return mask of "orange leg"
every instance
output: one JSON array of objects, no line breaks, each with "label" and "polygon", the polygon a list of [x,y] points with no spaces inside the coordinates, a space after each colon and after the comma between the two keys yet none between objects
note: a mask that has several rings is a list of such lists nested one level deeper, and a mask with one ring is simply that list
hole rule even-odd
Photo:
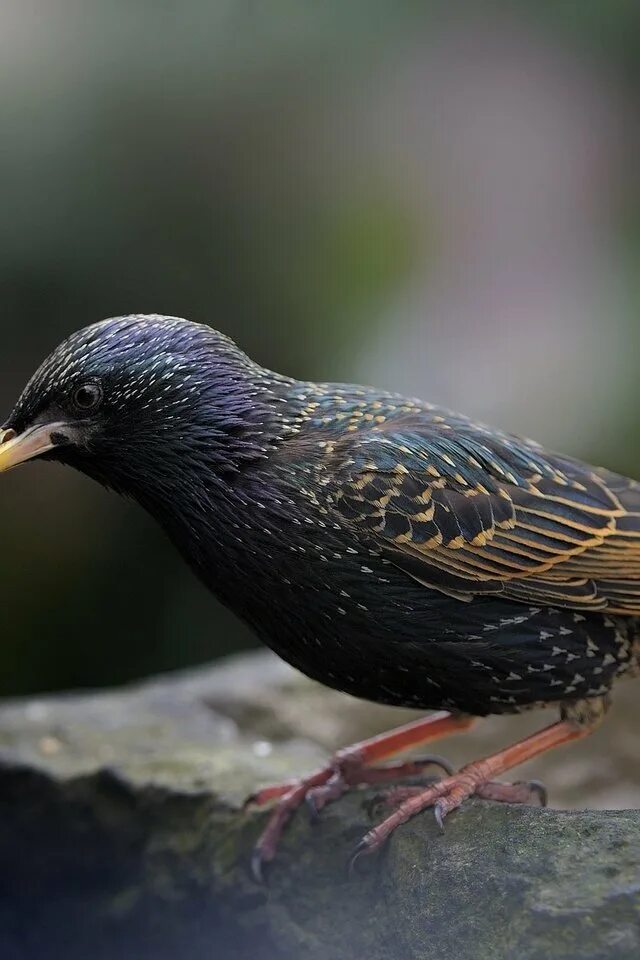
[{"label": "orange leg", "polygon": [[254,850],[252,861],[252,871],[257,880],[262,880],[262,865],[273,860],[283,829],[295,810],[307,799],[314,813],[350,788],[361,784],[382,782],[419,773],[426,763],[435,763],[450,771],[445,761],[438,756],[376,769],[370,765],[416,746],[468,729],[476,721],[472,717],[439,712],[338,751],[326,766],[303,778],[263,788],[249,798],[248,804],[263,806],[275,800],[276,804]]},{"label": "orange leg", "polygon": [[441,827],[447,814],[458,807],[463,801],[475,793],[496,799],[513,800],[517,795],[517,791],[512,793],[508,785],[492,784],[493,778],[549,749],[586,736],[592,731],[590,727],[579,727],[566,721],[559,721],[503,750],[465,766],[457,774],[447,777],[428,788],[399,788],[393,792],[393,800],[400,801],[394,812],[366,834],[356,849],[351,862],[352,868],[359,856],[376,851],[397,827],[428,807],[434,807],[435,816]]}]

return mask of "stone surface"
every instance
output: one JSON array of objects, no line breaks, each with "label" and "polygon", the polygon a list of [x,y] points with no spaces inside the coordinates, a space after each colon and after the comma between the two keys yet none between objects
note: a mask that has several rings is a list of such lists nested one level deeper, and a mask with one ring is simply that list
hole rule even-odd
[{"label": "stone surface", "polygon": [[[366,862],[361,876],[349,880],[345,868],[349,851],[372,822],[371,793],[357,791],[324,811],[319,825],[311,826],[303,810],[294,820],[265,889],[253,883],[248,870],[249,853],[264,815],[241,813],[242,800],[257,785],[314,767],[335,745],[403,720],[402,712],[362,704],[311,684],[265,652],[233,659],[222,665],[113,692],[11,702],[0,708],[0,957],[5,960],[138,958],[142,960],[236,960],[432,960],[508,960],[630,958],[640,957],[640,813],[634,810],[584,811],[507,807],[475,801],[450,818],[443,836],[427,814],[402,827],[379,856]],[[475,734],[450,742],[457,762],[494,746],[492,728],[499,730],[501,743],[547,717],[490,720]],[[579,777],[573,776],[562,797],[567,806]],[[633,793],[635,773],[624,787]],[[588,766],[586,753],[577,765]]]}]

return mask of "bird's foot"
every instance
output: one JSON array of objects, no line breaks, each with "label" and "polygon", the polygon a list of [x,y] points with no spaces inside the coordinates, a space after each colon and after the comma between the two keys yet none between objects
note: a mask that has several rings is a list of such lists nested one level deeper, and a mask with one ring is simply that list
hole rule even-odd
[{"label": "bird's foot", "polygon": [[354,851],[349,866],[350,874],[354,871],[357,862],[361,857],[376,852],[396,828],[427,808],[433,808],[436,821],[442,831],[446,816],[461,805],[465,800],[474,795],[484,799],[508,803],[547,806],[547,790],[539,781],[520,781],[509,783],[487,780],[480,764],[471,763],[458,772],[426,788],[417,786],[398,786],[375,799],[395,809],[389,816],[367,832]]},{"label": "bird's foot", "polygon": [[453,774],[453,766],[441,755],[427,755],[409,761],[389,763],[383,766],[336,766],[332,775],[324,784],[313,787],[306,793],[305,800],[314,819],[327,804],[337,799],[353,787],[381,784],[409,777],[422,776],[426,767],[435,766],[440,768],[448,775]]},{"label": "bird's foot", "polygon": [[[542,782],[537,780],[519,781],[511,783],[504,783],[496,781],[489,781],[478,786],[473,795],[487,800],[515,804],[547,806],[548,794],[546,788]],[[384,806],[396,808],[406,800],[424,793],[426,788],[422,786],[396,786],[373,797],[369,804],[369,808],[372,813],[377,808]]]},{"label": "bird's foot", "polygon": [[[428,787],[395,788],[396,808],[389,816],[365,835],[352,856],[351,869],[360,857],[378,849],[395,829],[426,808],[433,807],[437,822],[442,827],[445,817],[473,794],[489,799],[505,802],[526,803],[535,798],[538,803],[546,804],[546,792],[538,782],[506,784],[495,781],[507,771],[550,749],[586,736],[592,728],[566,720],[561,720],[499,751],[465,766],[459,771]],[[252,864],[255,878],[262,879],[262,866],[273,859],[283,829],[295,809],[311,794],[310,804],[317,810],[352,786],[398,778],[403,775],[413,775],[417,772],[416,761],[378,768],[373,762],[416,743],[447,734],[469,725],[469,719],[440,714],[408,725],[339,752],[331,763],[303,780],[292,782],[280,787],[267,787],[252,798],[258,804],[278,800],[255,849]],[[438,757],[429,760],[446,767]]]},{"label": "bird's foot", "polygon": [[275,802],[275,806],[253,852],[251,865],[254,878],[261,883],[264,879],[264,866],[274,859],[280,839],[286,825],[297,808],[306,802],[314,819],[327,804],[339,798],[351,788],[367,785],[387,783],[404,777],[421,776],[427,766],[438,766],[451,776],[452,767],[442,756],[430,755],[418,759],[379,766],[366,766],[356,752],[347,750],[337,754],[328,765],[303,778],[265,787],[250,796],[244,807],[263,807]]}]

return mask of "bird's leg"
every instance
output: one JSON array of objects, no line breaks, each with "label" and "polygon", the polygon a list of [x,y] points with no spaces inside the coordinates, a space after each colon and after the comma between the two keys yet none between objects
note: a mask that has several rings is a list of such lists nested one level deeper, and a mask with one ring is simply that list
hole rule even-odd
[{"label": "bird's leg", "polygon": [[[350,781],[355,773],[366,773],[362,768],[424,743],[466,730],[475,722],[475,718],[464,715],[454,715],[447,712],[440,712],[409,723],[337,751],[326,766],[302,779],[298,778],[265,787],[257,791],[248,798],[247,805],[261,807],[281,798],[304,783],[309,789],[326,784],[335,772],[341,772],[344,778]],[[406,775],[412,775],[419,771],[414,768],[419,761],[414,761],[390,767],[367,769],[366,774],[372,778],[364,781],[359,778],[351,784],[376,781],[375,776],[392,769],[396,778],[406,766]]]},{"label": "bird's leg", "polygon": [[593,730],[594,725],[580,725],[568,720],[561,720],[503,750],[465,766],[456,774],[445,778],[427,789],[401,788],[394,792],[397,807],[393,813],[367,833],[357,847],[351,862],[352,866],[361,855],[371,853],[378,849],[395,829],[426,808],[433,806],[437,822],[442,826],[445,817],[466,799],[476,793],[492,799],[519,801],[520,791],[515,790],[510,797],[510,787],[520,786],[494,783],[495,777],[549,749],[588,735]]},{"label": "bird's leg", "polygon": [[278,801],[255,848],[252,863],[254,875],[261,880],[263,863],[273,860],[283,829],[295,810],[308,798],[315,812],[350,788],[362,784],[383,782],[420,773],[427,763],[435,763],[449,770],[445,760],[439,757],[425,758],[385,767],[373,767],[372,765],[411,748],[451,734],[467,730],[474,722],[474,718],[464,715],[455,715],[445,712],[438,712],[426,718],[408,723],[389,732],[381,734],[338,751],[327,765],[304,778],[266,787],[258,791],[248,799],[247,804],[261,806]]}]

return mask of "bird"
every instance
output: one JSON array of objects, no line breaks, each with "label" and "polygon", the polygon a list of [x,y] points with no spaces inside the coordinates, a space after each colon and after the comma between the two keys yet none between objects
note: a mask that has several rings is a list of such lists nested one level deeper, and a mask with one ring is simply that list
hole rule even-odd
[{"label": "bird", "polygon": [[[160,525],[198,578],[284,660],[318,682],[366,700],[432,712],[392,731],[340,750],[323,767],[289,781],[260,788],[251,799],[254,806],[271,808],[251,860],[254,876],[261,880],[292,814],[306,801],[315,813],[353,787],[389,783],[386,816],[363,836],[350,862],[378,850],[396,828],[429,807],[439,823],[473,794],[504,802],[544,802],[542,786],[498,779],[519,763],[590,734],[604,718],[616,680],[640,673],[640,483],[549,450],[534,442],[484,425],[421,400],[360,385],[305,382],[266,370],[211,326],[171,316],[135,314],[103,320],[71,334],[37,367],[0,432],[0,472],[34,458],[62,462],[141,505]],[[493,714],[507,715],[542,706],[556,709],[554,722],[527,738],[454,771],[442,760],[445,775],[434,782],[414,783],[422,762],[397,760],[398,754],[470,727],[478,718]]]}]

